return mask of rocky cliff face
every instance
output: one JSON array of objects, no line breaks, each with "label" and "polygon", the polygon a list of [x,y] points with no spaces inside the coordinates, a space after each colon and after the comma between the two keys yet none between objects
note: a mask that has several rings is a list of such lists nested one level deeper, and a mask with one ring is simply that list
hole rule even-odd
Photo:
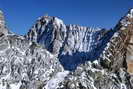
[{"label": "rocky cliff face", "polygon": [[36,23],[25,36],[21,36],[9,33],[9,32],[6,28],[5,24],[3,24],[4,18],[2,11],[0,17],[2,17],[0,26],[1,26],[0,30],[2,34],[0,37],[0,89],[133,89],[133,79],[132,75],[127,72],[127,65],[125,61],[132,60],[132,46],[133,14],[133,10],[131,9],[126,16],[123,17],[116,26],[116,27],[110,30],[102,29],[97,28],[95,29],[73,25],[65,25],[62,20],[58,19],[57,17],[53,17],[45,16],[38,19]]}]

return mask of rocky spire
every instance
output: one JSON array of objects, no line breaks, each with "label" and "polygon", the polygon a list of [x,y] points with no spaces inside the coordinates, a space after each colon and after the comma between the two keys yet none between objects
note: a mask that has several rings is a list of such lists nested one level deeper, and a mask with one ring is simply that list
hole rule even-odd
[{"label": "rocky spire", "polygon": [[5,22],[3,13],[0,9],[0,28],[5,26]]},{"label": "rocky spire", "polygon": [[4,35],[8,34],[8,31],[5,25],[5,21],[3,12],[0,10],[0,35],[4,34]]}]

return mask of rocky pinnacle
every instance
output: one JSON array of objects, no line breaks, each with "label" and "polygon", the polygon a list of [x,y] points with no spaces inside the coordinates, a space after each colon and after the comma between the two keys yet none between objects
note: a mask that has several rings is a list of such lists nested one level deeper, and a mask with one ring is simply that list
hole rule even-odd
[{"label": "rocky pinnacle", "polygon": [[5,36],[8,32],[8,30],[6,29],[4,16],[2,11],[0,9],[0,35],[4,34]]}]

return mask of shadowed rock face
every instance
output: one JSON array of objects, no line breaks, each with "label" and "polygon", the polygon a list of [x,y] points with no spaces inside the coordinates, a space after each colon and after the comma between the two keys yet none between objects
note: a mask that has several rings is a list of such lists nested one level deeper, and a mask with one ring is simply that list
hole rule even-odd
[{"label": "shadowed rock face", "polygon": [[[133,89],[133,77],[127,71],[127,67],[126,63],[132,56],[131,49],[129,49],[131,45],[132,37],[131,31],[133,30],[132,23],[133,13],[131,9],[127,15],[120,20],[116,27],[110,30],[100,29],[95,29],[74,25],[70,25],[66,26],[63,21],[55,17],[47,17],[49,16],[42,17],[37,20],[37,24],[34,25],[27,35],[23,36],[16,35],[10,33],[1,35],[0,38],[0,89]],[[2,30],[6,31],[6,27]],[[68,70],[74,70],[72,71],[65,71]]]}]

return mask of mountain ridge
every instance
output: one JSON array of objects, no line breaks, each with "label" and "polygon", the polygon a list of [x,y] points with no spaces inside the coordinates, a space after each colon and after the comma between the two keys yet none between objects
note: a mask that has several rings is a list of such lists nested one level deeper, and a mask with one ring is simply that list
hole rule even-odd
[{"label": "mountain ridge", "polygon": [[[81,27],[76,25],[72,25],[66,26],[62,21],[55,17],[51,17],[47,16],[40,18],[32,27],[30,31],[24,36],[12,34],[4,27],[7,26],[2,24],[0,30],[2,34],[0,37],[0,89],[133,89],[133,76],[127,72],[128,65],[126,61],[132,58],[132,48],[133,48],[131,44],[133,39],[132,40],[133,20],[133,13],[131,9],[126,16],[123,17],[114,28],[110,30],[102,29],[93,29],[85,27]],[[0,20],[4,22],[4,18],[3,14],[0,14]]]},{"label": "mountain ridge", "polygon": [[[69,70],[73,70],[81,63],[79,62],[83,62],[83,63],[89,59],[89,60],[93,60],[98,59],[100,52],[99,53],[94,50],[99,49],[97,48],[101,46],[102,51],[106,45],[106,44],[112,36],[116,31],[112,29],[109,30],[97,28],[96,29],[88,27],[75,25],[65,25],[63,22],[63,21],[56,17],[44,16],[43,16],[37,20],[36,24],[32,26],[27,35],[24,36],[29,40],[34,41],[42,45],[48,50],[52,53],[56,55],[60,60],[60,61],[65,69]],[[78,56],[78,58],[74,58],[74,54],[75,55]],[[72,59],[76,59],[74,62],[70,60]],[[82,61],[82,57],[86,59]],[[69,65],[64,65],[68,63],[67,62],[71,62],[67,64]],[[46,40],[49,40],[49,42],[46,42]],[[75,64],[77,60],[77,64],[75,66]],[[72,64],[71,66],[68,64]],[[65,62],[65,60],[66,60],[68,61]],[[51,38],[49,37],[52,36]],[[73,56],[70,55],[72,54]],[[72,40],[71,38],[72,36]],[[97,45],[98,47],[96,47]],[[64,59],[65,57],[66,59]],[[81,45],[82,44],[84,45]],[[94,57],[96,58],[93,58]]]}]

